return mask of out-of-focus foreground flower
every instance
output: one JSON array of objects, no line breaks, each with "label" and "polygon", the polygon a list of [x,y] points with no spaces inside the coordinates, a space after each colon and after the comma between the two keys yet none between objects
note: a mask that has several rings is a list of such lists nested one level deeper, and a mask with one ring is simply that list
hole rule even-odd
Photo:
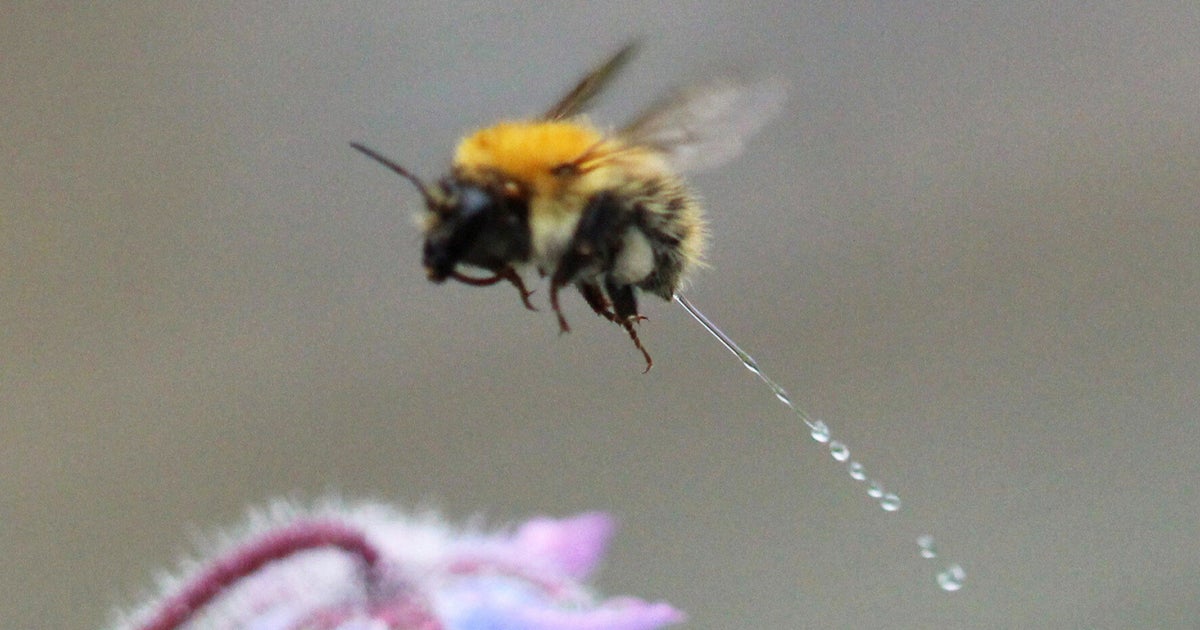
[{"label": "out-of-focus foreground flower", "polygon": [[536,518],[509,532],[452,531],[434,517],[413,519],[383,505],[335,506],[305,510],[281,503],[251,517],[250,522],[219,545],[216,554],[185,569],[182,577],[161,579],[161,595],[114,623],[114,630],[236,629],[252,630],[652,630],[682,621],[684,615],[665,603],[648,603],[632,597],[600,601],[580,582],[597,566],[613,530],[612,519],[598,512],[560,520]]}]

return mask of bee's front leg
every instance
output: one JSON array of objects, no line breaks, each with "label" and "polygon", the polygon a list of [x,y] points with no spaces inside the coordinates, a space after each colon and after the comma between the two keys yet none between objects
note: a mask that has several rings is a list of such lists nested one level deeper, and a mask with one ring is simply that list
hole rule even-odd
[{"label": "bee's front leg", "polygon": [[513,284],[519,291],[524,306],[531,311],[538,311],[529,300],[533,292],[527,289],[521,277],[511,266],[498,270],[493,276],[482,278],[468,276],[456,270],[451,273],[450,278],[471,286],[490,286],[502,280],[506,280]]}]

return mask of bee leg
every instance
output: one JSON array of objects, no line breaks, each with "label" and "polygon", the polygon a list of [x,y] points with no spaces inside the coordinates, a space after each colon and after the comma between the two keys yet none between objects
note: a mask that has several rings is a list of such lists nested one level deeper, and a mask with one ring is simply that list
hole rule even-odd
[{"label": "bee leg", "polygon": [[527,309],[533,311],[538,311],[528,299],[534,292],[527,289],[522,279],[512,267],[506,267],[490,277],[478,278],[468,276],[456,270],[452,272],[450,277],[458,281],[471,286],[490,286],[502,280],[507,280],[515,286],[520,293],[522,302]]},{"label": "bee leg", "polygon": [[[551,278],[550,285],[550,303],[557,316],[561,334],[569,332],[570,328],[562,311],[558,299],[558,293],[561,288],[571,283],[580,272],[584,268],[595,258],[595,248],[589,243],[581,240],[577,233],[571,248],[562,257]],[[586,300],[588,295],[584,295]]]},{"label": "bee leg", "polygon": [[595,313],[605,318],[611,322],[618,323],[617,316],[610,310],[611,304],[597,285],[588,283],[579,284],[579,289],[585,300]]},{"label": "bee leg", "polygon": [[533,293],[532,290],[527,289],[520,275],[511,267],[507,267],[496,275],[508,281],[516,287],[519,292],[522,302],[527,309],[535,312],[539,310],[530,303],[529,298]]},{"label": "bee leg", "polygon": [[555,280],[552,280],[550,288],[550,295],[549,297],[552,308],[556,315],[560,328],[560,334],[569,332],[570,328],[562,311],[558,299],[558,291],[561,285]]},{"label": "bee leg", "polygon": [[[614,234],[619,234],[623,231],[621,221],[624,215],[623,208],[611,193],[601,193],[594,196],[588,203],[579,219],[575,232],[566,250],[559,260],[551,279],[550,301],[558,317],[561,332],[566,332],[570,330],[558,305],[557,294],[559,289],[577,281],[580,277],[589,277],[596,269],[603,268],[606,262],[612,261],[614,245],[611,241]],[[581,287],[587,282],[579,282]]]},{"label": "bee leg", "polygon": [[642,353],[646,363],[645,373],[649,371],[653,364],[653,360],[641,342],[634,326],[638,322],[646,318],[638,314],[636,297],[633,285],[618,285],[609,278],[605,282],[605,288],[613,305],[616,317],[614,321],[619,322],[629,335],[638,350]]}]

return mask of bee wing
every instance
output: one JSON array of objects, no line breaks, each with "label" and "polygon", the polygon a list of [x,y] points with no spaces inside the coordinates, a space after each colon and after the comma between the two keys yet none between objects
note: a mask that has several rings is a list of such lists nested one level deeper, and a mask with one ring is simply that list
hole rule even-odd
[{"label": "bee wing", "polygon": [[582,111],[590,102],[631,58],[636,50],[636,43],[629,43],[618,51],[604,63],[590,72],[567,94],[544,114],[543,118],[547,120],[556,120],[570,117]]},{"label": "bee wing", "polygon": [[767,121],[780,110],[786,95],[785,83],[777,77],[752,81],[723,79],[681,90],[654,105],[619,132],[619,137],[630,144],[649,147],[665,154],[677,170],[694,171],[719,166],[739,154],[748,138],[764,126]]}]

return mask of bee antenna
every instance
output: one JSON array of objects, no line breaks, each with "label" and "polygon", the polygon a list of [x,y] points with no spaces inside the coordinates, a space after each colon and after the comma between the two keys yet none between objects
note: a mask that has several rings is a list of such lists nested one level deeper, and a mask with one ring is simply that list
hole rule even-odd
[{"label": "bee antenna", "polygon": [[351,141],[350,146],[378,162],[409,181],[414,184],[428,205],[434,205],[434,198],[422,180],[395,162],[385,157],[371,149],[361,144]]}]

